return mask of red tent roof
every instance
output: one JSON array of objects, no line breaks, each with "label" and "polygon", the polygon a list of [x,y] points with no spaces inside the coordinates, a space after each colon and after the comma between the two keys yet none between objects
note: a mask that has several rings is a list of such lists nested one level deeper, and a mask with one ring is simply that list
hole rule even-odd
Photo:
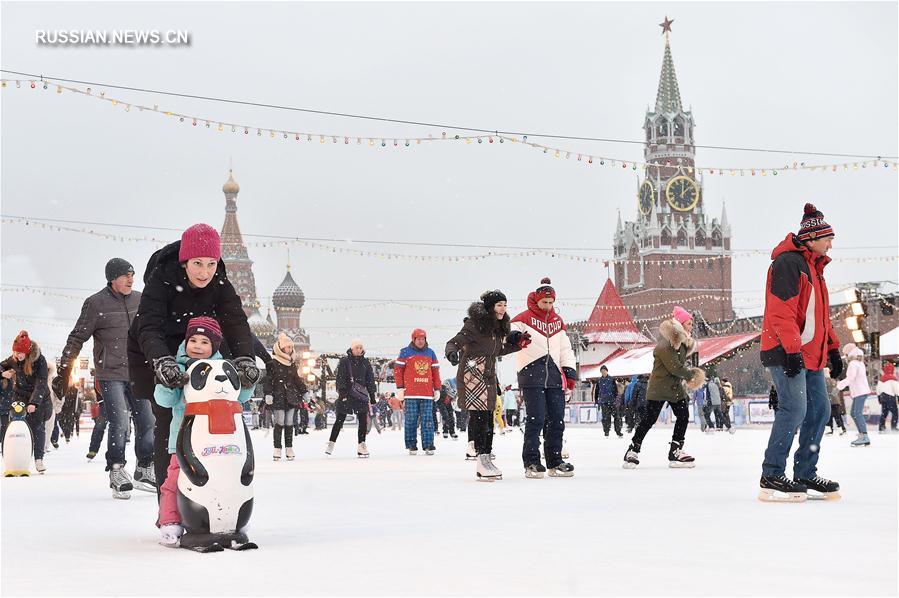
[{"label": "red tent roof", "polygon": [[590,342],[646,342],[650,340],[640,334],[628,309],[624,304],[611,279],[607,279],[598,299],[588,319],[583,332]]}]

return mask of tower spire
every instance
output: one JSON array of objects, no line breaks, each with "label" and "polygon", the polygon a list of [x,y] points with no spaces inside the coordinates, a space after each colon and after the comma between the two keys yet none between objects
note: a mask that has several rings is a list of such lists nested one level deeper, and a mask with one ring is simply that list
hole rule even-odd
[{"label": "tower spire", "polygon": [[659,26],[663,27],[663,32],[665,36],[665,48],[655,107],[655,112],[660,113],[672,113],[682,111],[682,105],[673,60],[671,53],[669,39],[670,27],[674,20],[669,20],[666,15],[665,21]]}]

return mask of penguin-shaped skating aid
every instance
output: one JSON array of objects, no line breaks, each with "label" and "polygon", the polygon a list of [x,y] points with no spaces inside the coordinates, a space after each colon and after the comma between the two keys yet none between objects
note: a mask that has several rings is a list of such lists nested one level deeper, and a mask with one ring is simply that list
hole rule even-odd
[{"label": "penguin-shaped skating aid", "polygon": [[33,451],[33,442],[30,428],[25,420],[26,412],[26,404],[20,401],[12,402],[10,413],[10,421],[7,427],[3,440],[2,450],[3,454],[3,477],[30,476],[30,468]]},{"label": "penguin-shaped skating aid", "polygon": [[256,548],[243,531],[249,520],[253,505],[252,481],[254,473],[254,456],[249,432],[244,423],[238,398],[241,386],[237,371],[228,360],[197,360],[190,364],[185,374],[187,381],[184,387],[185,413],[176,444],[176,453],[180,468],[178,483],[177,504],[186,533],[181,537],[180,546],[194,550]]}]

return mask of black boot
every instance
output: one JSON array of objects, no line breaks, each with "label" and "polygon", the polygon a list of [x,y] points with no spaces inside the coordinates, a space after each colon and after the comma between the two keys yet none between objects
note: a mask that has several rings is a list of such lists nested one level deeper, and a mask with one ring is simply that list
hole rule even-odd
[{"label": "black boot", "polygon": [[670,448],[668,457],[669,461],[669,467],[674,468],[690,468],[695,467],[695,459],[683,451],[684,440],[675,440],[670,443]]}]

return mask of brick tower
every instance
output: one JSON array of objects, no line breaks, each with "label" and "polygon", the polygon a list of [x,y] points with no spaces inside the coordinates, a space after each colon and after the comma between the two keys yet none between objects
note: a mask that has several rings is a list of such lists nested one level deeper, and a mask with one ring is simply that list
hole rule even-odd
[{"label": "brick tower", "polygon": [[663,62],[654,109],[647,111],[644,121],[644,169],[636,198],[637,218],[622,224],[619,213],[614,239],[615,284],[625,305],[631,308],[640,329],[645,324],[652,327],[670,313],[675,301],[691,311],[700,311],[708,322],[732,319],[731,260],[731,233],[723,203],[720,218],[707,218],[703,193],[703,180],[695,170],[695,124],[692,111],[683,109],[669,41],[671,21],[666,18],[662,26],[665,39]]}]

